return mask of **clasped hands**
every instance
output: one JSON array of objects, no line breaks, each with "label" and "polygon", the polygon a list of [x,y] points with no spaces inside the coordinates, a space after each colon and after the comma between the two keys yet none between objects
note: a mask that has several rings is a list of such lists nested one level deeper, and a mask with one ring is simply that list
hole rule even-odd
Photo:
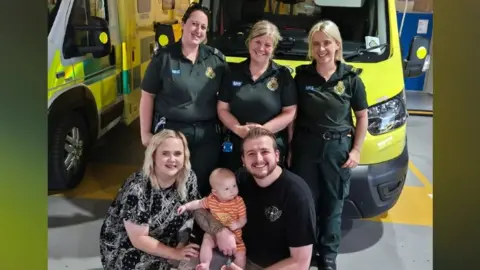
[{"label": "clasped hands", "polygon": [[243,139],[252,128],[258,127],[262,128],[263,126],[259,124],[255,123],[248,122],[244,125],[237,125],[234,127],[233,132],[241,138]]}]

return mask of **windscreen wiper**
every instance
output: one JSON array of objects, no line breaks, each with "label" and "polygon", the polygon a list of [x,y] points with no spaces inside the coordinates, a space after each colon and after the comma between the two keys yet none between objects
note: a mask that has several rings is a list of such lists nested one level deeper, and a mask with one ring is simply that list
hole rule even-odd
[{"label": "windscreen wiper", "polygon": [[362,55],[366,52],[380,48],[382,48],[388,45],[388,43],[384,43],[382,44],[368,48],[358,50],[355,52],[344,57],[345,60],[349,59]]}]

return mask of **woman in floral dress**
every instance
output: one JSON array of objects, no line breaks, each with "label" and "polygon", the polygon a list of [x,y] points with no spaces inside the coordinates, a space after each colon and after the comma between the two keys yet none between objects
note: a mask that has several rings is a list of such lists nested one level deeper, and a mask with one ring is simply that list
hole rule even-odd
[{"label": "woman in floral dress", "polygon": [[158,270],[171,268],[170,262],[179,261],[198,256],[198,244],[180,244],[180,238],[181,232],[191,228],[193,221],[192,214],[188,212],[178,215],[177,211],[178,207],[187,202],[199,198],[195,173],[191,169],[190,154],[185,136],[179,132],[170,130],[164,130],[153,136],[146,150],[143,168],[129,177],[120,189],[116,198],[111,205],[101,228],[100,241],[101,259],[104,269],[133,270],[139,269],[146,270],[153,269]]}]

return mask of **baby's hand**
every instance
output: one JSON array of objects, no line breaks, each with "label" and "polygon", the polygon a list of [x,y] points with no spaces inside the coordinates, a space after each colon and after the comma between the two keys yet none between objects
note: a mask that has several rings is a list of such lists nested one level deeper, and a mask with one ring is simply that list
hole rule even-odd
[{"label": "baby's hand", "polygon": [[186,206],[183,205],[179,207],[177,211],[178,214],[180,215],[186,211],[186,209],[187,211]]},{"label": "baby's hand", "polygon": [[229,228],[229,229],[233,231],[238,229],[239,227],[237,222],[233,222],[228,226]]}]

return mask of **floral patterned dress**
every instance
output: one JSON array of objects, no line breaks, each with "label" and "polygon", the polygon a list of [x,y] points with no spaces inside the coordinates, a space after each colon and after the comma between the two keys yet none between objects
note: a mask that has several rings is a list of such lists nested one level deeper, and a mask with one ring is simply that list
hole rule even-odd
[{"label": "floral patterned dress", "polygon": [[170,269],[170,265],[165,258],[148,254],[134,247],[130,241],[124,227],[123,220],[128,220],[137,224],[149,224],[149,235],[167,246],[176,247],[179,241],[178,236],[180,231],[186,229],[192,218],[191,213],[186,212],[181,215],[176,214],[178,207],[187,202],[199,198],[197,187],[197,179],[195,173],[191,171],[186,182],[187,192],[187,200],[182,200],[174,185],[168,188],[157,190],[153,188],[148,178],[144,177],[143,172],[139,171],[132,174],[121,187],[116,198],[111,205],[101,228],[100,237],[100,243],[101,259],[104,269],[111,270],[148,270],[153,269],[157,270]]}]

